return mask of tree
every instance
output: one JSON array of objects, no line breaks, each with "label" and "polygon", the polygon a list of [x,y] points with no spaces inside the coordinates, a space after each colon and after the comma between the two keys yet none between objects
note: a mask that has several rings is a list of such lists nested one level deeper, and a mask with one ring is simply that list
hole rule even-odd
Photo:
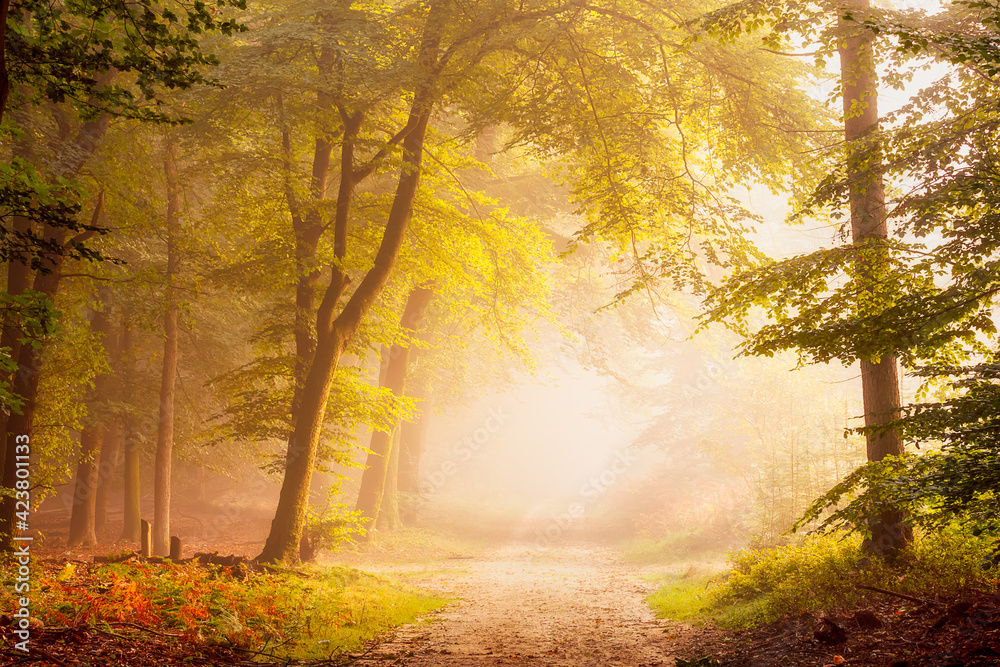
[{"label": "tree", "polygon": [[154,473],[154,492],[153,553],[166,556],[170,550],[170,522],[171,476],[174,442],[174,398],[178,361],[178,328],[179,300],[177,283],[180,266],[180,196],[174,143],[168,136],[164,151],[164,169],[166,184],[167,263],[163,315],[164,347],[161,376],[158,425]]},{"label": "tree", "polygon": [[[950,66],[944,76],[912,99],[881,139],[886,175],[908,181],[889,208],[899,228],[921,242],[898,243],[898,259],[886,281],[896,290],[889,306],[844,324],[872,339],[887,338],[905,342],[912,372],[929,383],[925,397],[939,387],[939,400],[924,400],[904,407],[892,427],[917,444],[941,445],[940,451],[900,457],[861,468],[815,502],[803,521],[816,519],[829,510],[823,525],[854,528],[870,514],[870,506],[889,503],[908,509],[912,522],[934,529],[956,519],[996,537],[1000,532],[994,495],[998,457],[996,438],[996,349],[985,340],[996,332],[992,316],[1000,283],[995,251],[997,247],[996,150],[996,87],[990,75],[999,71],[1000,55],[995,45],[1000,8],[993,2],[956,2],[941,14],[923,22],[906,16],[870,16],[863,22],[867,30],[896,37],[896,50],[903,56],[931,56]],[[842,179],[830,179],[824,192],[826,200],[842,199],[845,186]],[[988,565],[1000,564],[1000,539],[997,550]],[[930,114],[931,101],[940,107]]]},{"label": "tree", "polygon": [[[85,242],[104,229],[97,224],[103,204],[103,191],[98,199],[89,223],[79,216],[82,189],[76,179],[105,136],[112,117],[126,117],[155,122],[177,122],[182,119],[158,110],[163,91],[208,82],[201,68],[215,63],[214,57],[202,53],[198,40],[205,31],[231,34],[242,26],[201,3],[176,10],[151,2],[130,3],[54,5],[30,2],[11,14],[7,2],[0,7],[5,29],[0,60],[0,117],[10,103],[26,118],[35,106],[49,112],[60,131],[55,153],[44,172],[31,163],[28,142],[19,143],[18,152],[0,168],[0,217],[3,221],[0,257],[8,263],[9,288],[22,291],[30,282],[34,270],[33,291],[50,301],[58,293],[62,265],[66,259],[101,260],[102,256],[87,247]],[[3,486],[7,489],[0,504],[0,550],[10,550],[14,524],[12,453],[16,437],[30,437],[40,375],[41,345],[10,346],[18,367],[9,387],[18,402],[6,406],[20,411],[5,423]],[[6,330],[2,340],[11,342],[18,334]],[[31,269],[14,268],[19,263]]]},{"label": "tree", "polygon": [[[434,102],[434,88],[438,85],[436,69],[440,66],[440,47],[445,20],[446,2],[439,1],[432,4],[426,20],[416,61],[419,69],[407,123],[402,132],[402,165],[394,199],[374,262],[339,314],[335,316],[335,308],[351,282],[340,264],[331,266],[331,278],[317,312],[316,347],[308,368],[296,408],[294,429],[289,443],[281,492],[270,534],[259,559],[263,561],[296,560],[307,505],[309,486],[333,373],[347,344],[389,279],[410,217],[420,175],[424,139]],[[358,178],[354,161],[354,146],[364,111],[349,112],[342,107],[341,114],[344,125],[341,155],[341,176],[335,225],[335,257],[342,261],[346,250],[350,196]]]},{"label": "tree", "polygon": [[[845,133],[847,144],[847,177],[850,183],[850,214],[853,244],[859,248],[856,271],[859,290],[857,297],[860,312],[882,308],[879,284],[889,263],[888,232],[880,161],[877,154],[863,148],[865,140],[878,131],[877,87],[872,33],[841,17],[840,24],[847,34],[839,46]],[[904,450],[899,434],[891,428],[882,428],[899,417],[900,399],[897,360],[894,354],[886,353],[878,357],[860,357],[865,427],[867,431],[868,461],[880,461],[888,456],[900,456]],[[889,507],[870,521],[871,541],[866,544],[882,555],[896,555],[912,538],[912,533],[904,524],[904,516],[898,509]],[[848,8],[864,10],[870,6],[868,0],[853,0]]]},{"label": "tree", "polygon": [[[709,20],[710,30],[730,34],[744,30],[737,17],[753,16],[752,26],[790,24],[821,43],[824,56],[835,45],[840,57],[840,89],[843,107],[845,145],[829,154],[839,163],[835,169],[844,198],[851,226],[851,244],[779,262],[765,262],[751,269],[734,273],[713,290],[706,301],[706,321],[725,321],[744,335],[743,352],[770,356],[779,350],[797,349],[801,357],[815,362],[838,358],[845,363],[860,362],[869,461],[901,455],[904,447],[899,435],[890,425],[899,415],[900,404],[897,357],[901,342],[882,338],[875,342],[864,332],[844,326],[845,321],[867,319],[891,306],[897,294],[889,277],[894,268],[893,247],[889,240],[883,180],[882,137],[879,132],[878,95],[873,33],[855,20],[856,15],[867,15],[870,6],[867,0],[855,0],[837,9],[837,28],[817,31],[818,14],[801,16],[796,5],[779,5],[762,11],[746,2],[731,6]],[[882,507],[869,518],[870,539],[865,545],[883,555],[893,556],[912,538],[902,513],[893,507]],[[762,306],[773,322],[751,332],[745,325],[751,306]],[[813,211],[816,200],[831,201],[823,195],[829,181],[820,184],[798,217]],[[836,273],[846,271],[849,280],[837,283]]]},{"label": "tree", "polygon": [[[393,459],[398,472],[399,450],[393,443],[397,439],[399,424],[394,422],[388,430],[377,430],[373,432],[370,445],[367,466],[362,477],[356,509],[368,520],[367,526],[370,536],[376,527],[387,486],[387,478],[397,476],[391,469]],[[383,362],[385,371],[380,384],[399,397],[404,395],[411,348],[406,343],[393,345],[386,353]],[[432,286],[421,286],[411,289],[400,322],[401,329],[412,335],[419,325],[423,314],[434,294]],[[398,505],[389,520],[389,527],[393,528],[398,522]],[[393,478],[389,487],[389,493],[394,495],[396,491]]]},{"label": "tree", "polygon": [[[68,540],[67,546],[96,546],[97,542],[96,506],[100,467],[106,430],[97,406],[98,402],[106,398],[111,387],[109,372],[104,372],[95,381],[93,394],[90,398],[89,419],[80,436],[80,452],[76,475]],[[98,304],[103,309],[94,311],[91,326],[94,332],[100,336],[102,344],[109,355],[113,353],[112,338],[113,334],[111,322],[103,308],[107,308],[107,304]]]}]

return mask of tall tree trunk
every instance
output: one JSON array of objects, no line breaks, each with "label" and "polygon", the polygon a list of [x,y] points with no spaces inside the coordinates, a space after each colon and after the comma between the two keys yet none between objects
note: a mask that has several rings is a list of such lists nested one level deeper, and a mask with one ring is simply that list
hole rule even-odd
[{"label": "tall tree trunk", "polygon": [[[884,190],[880,165],[865,148],[866,140],[878,129],[877,86],[872,33],[855,23],[841,19],[839,27],[846,32],[840,46],[841,74],[845,120],[845,138],[848,143],[848,173],[850,181],[850,204],[853,242],[861,249],[861,265],[859,275],[870,280],[869,292],[877,288],[878,274],[888,261],[888,249],[884,242],[888,239]],[[866,426],[875,427],[899,418],[900,400],[896,357],[884,354],[880,359],[864,359],[860,361]],[[888,508],[870,522],[872,537],[867,546],[882,555],[893,556],[913,537],[901,512]],[[867,433],[867,452],[869,461],[878,461],[889,455],[901,455],[905,449],[897,431],[891,429]],[[844,10],[868,9],[870,0],[848,0]]]},{"label": "tall tree trunk", "polygon": [[385,486],[375,528],[381,531],[393,531],[402,526],[399,508],[398,479],[400,451],[399,453],[400,431],[398,423],[393,431],[385,480]]},{"label": "tall tree trunk", "polygon": [[68,547],[84,546],[91,547],[97,545],[95,522],[97,471],[98,467],[96,462],[100,455],[101,444],[104,436],[104,426],[99,423],[91,423],[83,428],[80,439],[80,454],[76,475],[69,528]]},{"label": "tall tree trunk", "polygon": [[[99,463],[105,432],[102,414],[99,418],[91,413],[87,418],[80,440],[80,455],[76,475],[69,529],[68,546],[96,546],[96,503]],[[92,330],[101,337],[101,342],[105,350],[105,357],[114,353],[113,332],[111,324],[104,311],[96,311],[91,322]],[[95,412],[99,403],[106,400],[111,387],[111,378],[109,373],[103,373],[96,378],[94,389],[88,402],[90,411]]]},{"label": "tall tree trunk", "polygon": [[[21,413],[12,415],[8,418],[3,438],[5,450],[3,465],[2,486],[12,490],[17,477],[14,453],[19,438],[30,440],[40,375],[41,352],[31,345],[21,346],[16,360],[18,368],[12,383],[12,390],[24,400]],[[106,133],[110,120],[108,114],[102,114],[97,118],[82,124],[72,142],[65,142],[51,164],[50,181],[54,183],[60,178],[74,178],[96,149]],[[63,261],[62,254],[44,258],[42,265],[48,272],[35,274],[33,289],[43,294],[51,301],[57,293]],[[0,497],[0,552],[12,552],[15,527],[15,500],[12,494]],[[60,247],[67,247],[66,229],[46,227],[43,232],[44,237]],[[96,226],[103,209],[104,194],[101,190],[92,217],[92,225]],[[93,233],[85,232],[69,240],[70,244],[84,242]],[[108,76],[101,81],[111,81]]]},{"label": "tall tree trunk", "polygon": [[137,433],[131,417],[125,417],[123,421],[123,433],[124,447],[123,466],[124,488],[124,524],[121,539],[131,542],[139,542],[141,535],[141,507],[140,484],[140,445]]},{"label": "tall tree trunk", "polygon": [[179,271],[180,257],[178,245],[180,232],[179,205],[179,189],[173,143],[168,139],[164,163],[167,191],[167,263],[165,297],[164,327],[165,337],[161,379],[158,429],[154,473],[154,513],[152,550],[155,555],[166,556],[170,551],[171,466],[172,462],[174,417],[174,398],[178,357],[178,318],[179,304],[176,282]]},{"label": "tall tree trunk", "polygon": [[[378,525],[379,515],[387,485],[387,479],[391,463],[392,445],[396,430],[396,424],[387,432],[377,430],[372,434],[366,468],[363,474],[356,508],[368,520],[367,525],[370,531]],[[409,346],[393,345],[386,364],[382,386],[391,390],[394,395],[400,396],[404,395],[406,377],[409,364]],[[432,287],[416,287],[411,290],[401,318],[401,328],[411,334],[415,331],[434,293]],[[389,517],[389,523],[398,522],[398,504],[395,517]]]},{"label": "tall tree trunk", "polygon": [[427,392],[425,387],[421,387],[414,391],[408,390],[407,394],[418,401],[416,417],[409,421],[404,421],[400,427],[398,478],[398,490],[404,493],[415,494],[419,492],[419,467],[424,447],[429,421],[429,414],[430,410],[427,401]]},{"label": "tall tree trunk", "polygon": [[[98,482],[95,506],[95,531],[100,541],[107,522],[107,509],[111,491],[118,469],[123,433],[122,417],[118,412],[105,410],[105,433],[98,470]],[[127,309],[120,313],[119,326],[113,329],[110,339],[106,339],[105,346],[109,354],[112,377],[103,399],[107,401],[118,401],[129,394],[125,386],[131,379],[131,373],[134,362],[134,353],[129,323],[130,314]]]},{"label": "tall tree trunk", "polygon": [[[31,271],[29,267],[29,257],[20,255],[8,261],[7,270],[6,292],[11,295],[20,295],[31,283]],[[0,332],[0,346],[9,349],[10,360],[17,360],[20,353],[22,329],[16,315],[4,320],[2,332]],[[29,161],[34,160],[34,143],[29,132],[25,132],[25,136],[14,144],[13,156]],[[15,238],[24,238],[32,229],[32,221],[24,216],[13,216],[12,228]],[[0,435],[6,434],[7,423],[9,413],[4,409],[0,414]],[[6,446],[0,446],[0,471],[3,471]],[[26,118],[26,114],[16,113],[15,122],[22,123]]]},{"label": "tall tree trunk", "polygon": [[[346,346],[386,285],[397,260],[408,223],[420,178],[424,139],[434,101],[434,81],[444,24],[445,0],[437,0],[431,4],[417,60],[426,78],[415,91],[407,124],[401,133],[403,153],[401,172],[380,245],[372,266],[338,315],[335,310],[350,281],[339,261],[332,265],[330,282],[317,311],[316,322],[317,340],[315,353],[303,386],[300,408],[295,416],[286,456],[284,477],[269,535],[258,562],[297,561],[308,501],[312,473],[324,420],[327,400],[334,373]],[[334,223],[335,255],[340,260],[346,252],[348,214],[354,187],[361,175],[354,170],[354,146],[363,116],[339,107],[344,126],[341,144],[341,178]]]},{"label": "tall tree trunk", "polygon": [[[140,477],[140,449],[139,438],[132,416],[127,413],[120,416],[123,454],[123,501],[124,523],[120,539],[132,542],[139,541],[141,536]],[[129,316],[127,312],[123,317],[123,329],[121,339],[121,348],[119,372],[123,394],[127,395],[135,389],[135,370],[136,364],[134,340]]]},{"label": "tall tree trunk", "polygon": [[98,481],[95,504],[95,531],[99,541],[107,525],[107,510],[110,494],[118,467],[118,461],[121,449],[122,427],[116,417],[104,428],[104,440],[101,447],[101,455],[98,470]]}]

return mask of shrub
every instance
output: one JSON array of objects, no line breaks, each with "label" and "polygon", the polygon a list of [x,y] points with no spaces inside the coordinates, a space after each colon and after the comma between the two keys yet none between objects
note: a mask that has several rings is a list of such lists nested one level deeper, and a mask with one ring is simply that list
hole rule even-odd
[{"label": "shrub", "polygon": [[[790,545],[736,552],[728,558],[733,570],[716,586],[705,591],[705,615],[719,619],[724,625],[742,626],[768,622],[786,615],[809,611],[816,612],[855,605],[863,595],[875,594],[858,586],[872,586],[920,597],[954,595],[970,589],[992,590],[997,587],[996,573],[982,568],[981,562],[994,549],[991,539],[974,535],[971,529],[955,523],[936,531],[920,533],[912,544],[907,547],[893,566],[861,552],[861,536],[842,532],[809,536]],[[649,600],[656,607],[656,597]]]}]

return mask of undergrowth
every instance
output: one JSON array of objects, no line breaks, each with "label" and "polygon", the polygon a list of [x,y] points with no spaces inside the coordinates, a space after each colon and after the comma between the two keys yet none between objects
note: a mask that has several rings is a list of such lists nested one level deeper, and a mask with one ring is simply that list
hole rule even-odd
[{"label": "undergrowth", "polygon": [[[263,574],[192,564],[161,564],[125,563],[94,567],[69,563],[60,572],[37,563],[32,566],[31,613],[47,625],[68,626],[87,624],[99,627],[142,628],[175,634],[182,639],[224,644],[279,658],[321,658],[362,646],[367,640],[447,604],[447,600],[350,568],[337,566]],[[13,599],[0,598],[0,613],[13,612]],[[12,575],[5,571],[6,586],[13,586]]]},{"label": "undergrowth", "polygon": [[726,574],[695,577],[672,577],[648,599],[660,616],[684,620],[713,620],[726,627],[737,628],[752,626],[806,611],[816,612],[855,605],[864,596],[880,595],[859,587],[870,586],[922,598],[951,596],[970,590],[991,591],[997,589],[997,573],[980,566],[993,547],[990,541],[973,536],[969,530],[955,525],[937,532],[920,535],[900,556],[897,563],[891,566],[877,558],[865,556],[860,549],[860,536],[841,533],[809,536],[792,545],[735,552],[729,556],[730,571]]}]

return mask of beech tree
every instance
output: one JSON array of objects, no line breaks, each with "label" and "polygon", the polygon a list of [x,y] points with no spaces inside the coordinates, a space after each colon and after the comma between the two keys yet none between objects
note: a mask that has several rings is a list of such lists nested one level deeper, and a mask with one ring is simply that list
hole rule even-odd
[{"label": "beech tree", "polygon": [[[67,547],[97,545],[96,522],[96,505],[102,447],[105,436],[105,426],[98,415],[97,403],[108,396],[110,392],[110,381],[109,372],[104,372],[96,379],[88,410],[90,413],[88,421],[80,436],[80,452],[75,481]],[[103,309],[94,311],[91,326],[94,332],[101,337],[101,342],[109,355],[114,353],[114,346],[112,342],[113,330],[107,313]],[[102,308],[108,308],[103,304],[97,304]]]},{"label": "beech tree", "polygon": [[167,261],[163,310],[164,346],[162,365],[154,476],[154,514],[152,551],[161,556],[170,552],[170,519],[171,477],[174,441],[174,398],[178,361],[178,319],[179,311],[178,276],[180,265],[181,228],[180,189],[175,153],[176,149],[171,137],[167,137],[164,149],[164,169],[166,188]]},{"label": "beech tree", "polygon": [[[8,2],[0,5],[5,31],[0,44],[0,117],[8,106],[17,109],[17,125],[40,110],[50,115],[58,133],[50,160],[34,155],[36,146],[31,135],[22,134],[0,172],[3,194],[0,198],[0,217],[3,221],[0,255],[8,267],[7,291],[10,295],[51,301],[58,292],[62,267],[66,259],[99,260],[103,257],[85,244],[104,229],[99,223],[104,202],[103,193],[91,200],[93,210],[81,216],[86,193],[77,179],[107,133],[112,117],[124,117],[153,122],[179,122],[181,117],[158,110],[164,91],[210,82],[202,70],[216,61],[199,48],[200,33],[215,32],[231,34],[241,28],[236,21],[200,3],[172,9],[152,2],[131,3],[51,5],[31,2],[11,12]],[[6,406],[16,412],[5,421],[5,451],[13,451],[15,437],[31,435],[41,369],[41,345],[20,345],[19,322],[7,319],[2,340],[16,368],[8,386],[16,401]],[[5,456],[2,483],[5,490],[0,506],[0,550],[10,550],[14,524],[13,456]],[[3,130],[7,134],[18,126],[7,123]],[[52,323],[42,323],[45,334],[53,329]]]},{"label": "beech tree", "polygon": [[[796,5],[778,3],[764,8],[738,2],[707,19],[708,30],[730,36],[745,30],[739,19],[753,18],[746,25],[764,30],[766,40],[774,40],[778,24],[801,30],[803,38],[819,42],[821,58],[838,51],[845,144],[829,153],[844,189],[842,203],[849,213],[851,244],[779,262],[763,262],[753,269],[736,272],[708,295],[706,321],[724,321],[744,335],[743,353],[771,355],[780,350],[797,349],[802,358],[821,362],[836,358],[846,364],[860,362],[868,456],[871,462],[903,454],[903,444],[898,432],[889,425],[899,417],[900,403],[897,356],[902,341],[883,339],[878,343],[844,326],[844,321],[869,317],[891,305],[895,296],[891,281],[886,280],[895,261],[889,235],[883,180],[882,138],[879,132],[878,95],[874,33],[856,20],[871,8],[867,0],[853,0],[836,8],[836,26],[819,10],[804,10]],[[901,511],[886,505],[869,516],[867,547],[883,555],[893,556],[912,538]],[[752,332],[746,324],[751,307],[760,305],[772,321]],[[842,270],[850,277],[841,287],[832,287]],[[813,193],[812,203],[823,198],[826,181]],[[806,204],[799,217],[815,210],[813,204]]]},{"label": "beech tree", "polygon": [[[356,509],[368,520],[367,529],[374,530],[378,522],[380,510],[387,487],[387,478],[392,477],[388,486],[391,496],[395,494],[395,483],[398,471],[399,449],[393,442],[397,437],[398,423],[393,423],[389,429],[374,431],[370,442],[367,466],[362,477]],[[395,344],[390,348],[383,350],[383,371],[380,384],[397,395],[403,395],[409,366],[410,348],[404,344]],[[434,293],[433,286],[420,286],[412,289],[407,299],[400,323],[401,327],[411,333],[416,330]],[[390,510],[388,526],[393,529],[398,522],[398,506]]]},{"label": "beech tree", "polygon": [[[955,2],[938,15],[917,20],[912,16],[881,13],[860,17],[862,26],[871,33],[895,36],[893,51],[902,59],[931,56],[947,67],[942,77],[912,97],[867,151],[878,149],[886,178],[906,184],[888,203],[889,216],[909,239],[892,244],[893,260],[883,275],[883,282],[892,297],[883,307],[842,320],[840,328],[871,346],[899,345],[907,367],[930,386],[945,389],[939,400],[928,400],[934,392],[924,392],[925,399],[903,407],[891,427],[915,443],[941,444],[941,452],[906,454],[862,467],[816,501],[802,522],[819,519],[830,510],[822,525],[854,528],[868,520],[872,506],[894,505],[907,509],[911,522],[935,529],[958,517],[980,531],[999,534],[994,493],[997,464],[996,423],[996,348],[989,340],[996,332],[993,315],[1000,283],[995,256],[997,238],[995,85],[990,75],[1000,70],[1000,55],[995,44],[1000,12],[995,3]],[[849,187],[842,174],[833,174],[816,197],[822,203],[844,201]],[[988,564],[1000,563],[1000,546]],[[800,276],[806,268],[804,261],[795,269]]]},{"label": "beech tree", "polygon": [[[884,188],[878,154],[857,147],[878,130],[878,95],[875,69],[874,34],[850,21],[849,15],[840,19],[840,26],[846,33],[839,46],[845,137],[847,141],[847,172],[850,183],[850,215],[853,243],[860,249],[855,270],[860,288],[858,311],[881,308],[880,282],[889,264],[888,232]],[[860,361],[865,425],[867,429],[868,460],[875,461],[903,454],[903,444],[896,429],[882,427],[898,418],[901,405],[896,355],[888,351],[878,356],[862,356]],[[904,525],[904,516],[898,508],[887,507],[870,520],[871,548],[880,554],[894,555],[912,539],[912,531]],[[864,10],[870,6],[868,0],[854,0],[848,8]]]},{"label": "beech tree", "polygon": [[[350,3],[321,15],[317,67],[323,78],[315,96],[317,131],[308,206],[302,209],[296,237],[302,289],[296,305],[302,321],[312,320],[308,297],[321,274],[315,263],[315,240],[327,227],[333,232],[332,257],[326,261],[327,284],[315,308],[315,347],[296,357],[304,372],[293,401],[293,429],[288,444],[281,495],[261,561],[295,560],[329,392],[340,357],[389,282],[405,238],[423,169],[429,128],[443,129],[448,113],[465,111],[470,130],[489,122],[506,122],[517,128],[512,142],[535,145],[538,150],[565,157],[574,174],[575,197],[589,215],[581,240],[607,234],[633,250],[640,284],[653,273],[684,285],[701,275],[693,266],[699,253],[741,262],[748,252],[737,219],[751,216],[700,180],[708,170],[724,184],[753,176],[778,183],[787,172],[787,160],[779,156],[782,147],[803,143],[796,131],[809,125],[795,113],[811,108],[805,98],[770,76],[743,83],[728,75],[730,62],[709,48],[687,61],[669,35],[682,18],[639,3],[626,9],[569,2],[511,6],[502,2],[476,6],[471,12],[445,0],[408,8],[386,23],[378,7]],[[359,184],[378,170],[384,174],[390,156],[399,170],[391,205],[377,231],[377,252],[358,264],[348,253],[348,231]],[[366,150],[368,123],[385,126],[378,104],[396,104],[407,101],[401,124],[372,135],[385,137]],[[387,81],[377,68],[388,61],[400,76],[388,81],[401,84],[370,98],[362,81]],[[744,109],[732,108],[724,92],[708,93],[708,81],[725,82],[746,92]],[[753,131],[749,113],[769,113],[788,133]],[[328,226],[321,225],[327,180],[333,174],[338,183]],[[681,83],[672,80],[673,67],[694,69]],[[364,275],[355,287],[346,270],[352,264]],[[698,161],[698,148],[712,151],[718,162]],[[330,155],[339,146],[339,171],[331,172]],[[717,113],[686,115],[687,109],[707,106]],[[373,44],[393,55],[370,60]],[[338,39],[356,49],[331,48]],[[707,130],[713,121],[724,125],[725,131]],[[647,251],[629,240],[646,239]],[[767,54],[753,53],[753,60],[764,61]]]}]

